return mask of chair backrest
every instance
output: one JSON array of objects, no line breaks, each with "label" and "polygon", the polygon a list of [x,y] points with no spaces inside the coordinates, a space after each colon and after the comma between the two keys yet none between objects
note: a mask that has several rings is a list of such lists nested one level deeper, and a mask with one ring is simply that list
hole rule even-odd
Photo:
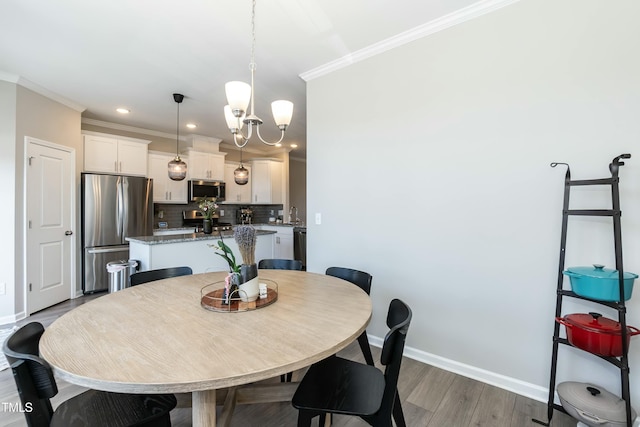
[{"label": "chair backrest", "polygon": [[191,275],[192,271],[191,267],[185,266],[177,267],[144,271],[131,274],[130,279],[131,286],[133,286],[149,282],[162,279],[187,275]]},{"label": "chair backrest", "polygon": [[378,413],[386,413],[391,414],[396,393],[397,393],[397,385],[405,342],[407,333],[412,317],[412,311],[404,302],[398,299],[393,299],[389,306],[387,318],[387,325],[391,330],[385,335],[381,356],[381,362],[385,367],[385,389],[381,409]]},{"label": "chair backrest", "polygon": [[57,387],[51,367],[44,359],[40,358],[38,349],[40,338],[44,332],[44,326],[37,322],[32,322],[15,331],[5,342],[3,346],[3,351],[11,367],[22,405],[22,410],[26,418],[29,427],[49,426],[53,414],[53,410],[49,399],[58,393]]},{"label": "chair backrest", "polygon": [[259,269],[268,269],[291,270],[302,270],[302,261],[298,260],[288,259],[263,259],[259,261],[258,266]]},{"label": "chair backrest", "polygon": [[365,291],[369,296],[371,287],[372,280],[372,276],[365,272],[348,268],[342,267],[331,267],[326,270],[325,274],[336,277],[346,280],[355,284]]}]

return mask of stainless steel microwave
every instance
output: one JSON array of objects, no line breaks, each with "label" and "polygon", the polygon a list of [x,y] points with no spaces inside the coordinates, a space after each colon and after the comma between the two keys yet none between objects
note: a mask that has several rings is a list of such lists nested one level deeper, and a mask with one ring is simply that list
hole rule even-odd
[{"label": "stainless steel microwave", "polygon": [[211,198],[215,197],[217,201],[225,201],[225,183],[221,181],[213,181],[191,180],[188,182],[189,194],[189,200],[193,202],[198,202],[202,200],[206,197]]}]

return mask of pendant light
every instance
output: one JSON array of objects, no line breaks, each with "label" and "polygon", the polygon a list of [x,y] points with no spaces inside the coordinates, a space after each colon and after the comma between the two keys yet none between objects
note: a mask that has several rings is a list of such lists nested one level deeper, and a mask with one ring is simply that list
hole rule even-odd
[{"label": "pendant light", "polygon": [[243,166],[242,157],[242,147],[240,150],[240,164],[238,168],[234,170],[234,180],[236,184],[241,185],[245,185],[248,183],[249,177],[249,171]]},{"label": "pendant light", "polygon": [[176,181],[180,181],[185,179],[187,170],[187,166],[185,162],[180,159],[179,152],[179,107],[182,102],[184,98],[184,95],[175,93],[173,95],[174,100],[177,104],[177,124],[176,147],[176,157],[168,163],[168,174],[169,178]]}]

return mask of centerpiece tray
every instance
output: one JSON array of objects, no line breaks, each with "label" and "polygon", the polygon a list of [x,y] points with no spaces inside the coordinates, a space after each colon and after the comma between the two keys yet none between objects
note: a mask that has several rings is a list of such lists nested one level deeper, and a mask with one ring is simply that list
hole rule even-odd
[{"label": "centerpiece tray", "polygon": [[238,291],[234,292],[229,299],[228,304],[224,298],[225,290],[225,281],[218,281],[206,286],[201,289],[201,306],[207,310],[219,312],[240,312],[249,311],[265,307],[272,304],[277,300],[278,292],[278,286],[276,282],[272,280],[259,278],[259,283],[267,285],[267,292],[266,297],[258,299],[254,301],[242,301],[241,295]]}]

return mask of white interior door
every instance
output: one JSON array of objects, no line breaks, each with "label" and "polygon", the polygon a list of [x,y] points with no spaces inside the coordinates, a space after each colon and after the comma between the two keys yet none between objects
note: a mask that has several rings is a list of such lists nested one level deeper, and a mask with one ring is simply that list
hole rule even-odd
[{"label": "white interior door", "polygon": [[72,273],[75,238],[73,234],[73,200],[75,152],[70,148],[27,138],[26,192],[25,197],[27,205],[26,213],[27,217],[26,291],[27,313],[30,314],[68,299],[72,296]]}]

